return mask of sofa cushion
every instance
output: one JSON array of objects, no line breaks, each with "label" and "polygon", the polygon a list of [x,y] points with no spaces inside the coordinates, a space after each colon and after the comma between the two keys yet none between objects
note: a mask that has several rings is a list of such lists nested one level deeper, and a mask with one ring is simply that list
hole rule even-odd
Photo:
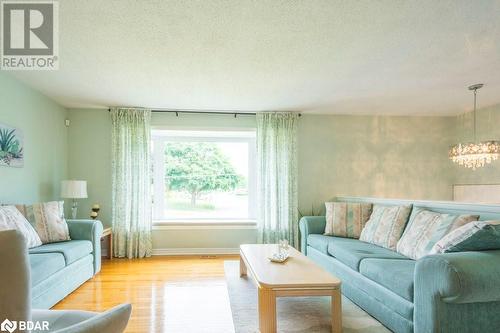
[{"label": "sofa cushion", "polygon": [[359,272],[359,265],[362,260],[368,258],[396,259],[409,260],[410,259],[398,253],[379,246],[353,239],[333,237],[335,239],[328,243],[328,248],[327,250],[328,254],[334,257],[341,262],[353,269]]},{"label": "sofa cushion", "polygon": [[89,254],[93,252],[92,242],[85,240],[74,240],[70,241],[62,242],[46,244],[29,250],[30,254],[33,253],[59,253],[63,255],[67,266],[68,265]]},{"label": "sofa cushion", "polygon": [[410,301],[413,301],[415,261],[411,260],[389,259],[364,259],[360,265],[359,272],[366,277],[392,291],[398,295]]},{"label": "sofa cushion", "polygon": [[37,254],[30,254],[29,259],[31,270],[31,280],[32,286],[35,286],[52,275],[66,266],[64,256],[60,253],[39,253]]},{"label": "sofa cushion", "polygon": [[328,243],[332,241],[335,237],[317,234],[309,234],[307,240],[307,245],[308,245],[325,254],[328,254],[327,250],[328,248]]},{"label": "sofa cushion", "polygon": [[387,288],[366,277],[359,272],[355,271],[332,256],[325,256],[309,246],[308,251],[308,256],[328,271],[337,277],[342,281],[342,293],[349,298],[357,303],[361,301],[361,304],[367,305],[369,303],[373,302],[390,312],[395,312],[391,317],[403,317],[407,320],[413,321],[414,304],[393,292],[388,291]]}]

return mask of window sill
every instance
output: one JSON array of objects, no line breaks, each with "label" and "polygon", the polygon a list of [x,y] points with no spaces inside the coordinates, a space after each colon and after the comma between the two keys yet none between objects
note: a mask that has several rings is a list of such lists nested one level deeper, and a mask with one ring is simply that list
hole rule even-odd
[{"label": "window sill", "polygon": [[255,220],[153,220],[153,230],[168,230],[203,229],[256,229],[257,225]]}]

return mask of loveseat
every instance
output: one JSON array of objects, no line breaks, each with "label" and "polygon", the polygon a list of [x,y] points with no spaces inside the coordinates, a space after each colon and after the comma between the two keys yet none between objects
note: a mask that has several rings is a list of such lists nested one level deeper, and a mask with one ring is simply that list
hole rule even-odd
[{"label": "loveseat", "polygon": [[50,308],[100,271],[101,267],[101,255],[100,240],[103,230],[102,222],[96,220],[67,220],[71,240],[62,242],[46,244],[29,249],[29,260],[31,271],[32,297],[32,308],[45,309]]},{"label": "loveseat", "polygon": [[[299,224],[301,237],[301,251],[318,264],[342,280],[342,293],[394,332],[401,333],[468,332],[500,332],[500,250],[449,253],[426,256],[416,261],[388,249],[354,239],[324,236],[326,221],[324,216],[302,217]],[[481,220],[500,220],[500,205],[482,205],[446,202],[394,200],[370,198],[341,197],[335,200],[343,202],[363,202],[391,206],[412,204],[414,209],[418,207],[442,213],[461,214],[478,214]]]}]

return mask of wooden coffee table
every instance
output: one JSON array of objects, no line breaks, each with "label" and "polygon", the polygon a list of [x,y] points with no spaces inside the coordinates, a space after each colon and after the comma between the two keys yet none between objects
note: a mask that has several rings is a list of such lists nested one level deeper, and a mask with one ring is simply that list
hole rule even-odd
[{"label": "wooden coffee table", "polygon": [[342,328],[341,294],[340,290],[341,281],[316,264],[294,248],[289,249],[290,258],[284,263],[272,263],[267,258],[278,251],[278,245],[248,244],[240,246],[240,276],[250,275],[258,288],[259,327],[261,333],[273,333],[277,331],[276,312],[276,297],[330,296],[331,296],[332,328],[332,332],[341,333]]}]

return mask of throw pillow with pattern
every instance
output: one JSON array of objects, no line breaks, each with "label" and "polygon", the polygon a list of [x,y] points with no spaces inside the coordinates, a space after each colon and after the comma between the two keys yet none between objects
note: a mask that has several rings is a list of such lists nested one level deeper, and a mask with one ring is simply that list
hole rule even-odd
[{"label": "throw pillow with pattern", "polygon": [[500,221],[474,221],[466,224],[452,231],[445,236],[434,245],[429,254],[437,254],[451,252],[476,251],[495,250],[500,249]]},{"label": "throw pillow with pattern", "polygon": [[415,208],[411,216],[409,223],[403,235],[397,245],[397,252],[413,259],[417,260],[429,254],[434,245],[448,233],[470,222],[478,220],[479,216],[475,215],[461,215],[443,214],[431,211],[421,208]]},{"label": "throw pillow with pattern", "polygon": [[361,233],[360,240],[393,250],[395,250],[398,242],[403,232],[413,205],[392,206],[374,205],[372,214]]},{"label": "throw pillow with pattern", "polygon": [[42,245],[42,243],[37,233],[32,226],[15,206],[11,205],[4,206],[0,206],[0,230],[12,230],[12,229],[20,231],[23,235],[25,239],[28,248],[36,247]]},{"label": "throw pillow with pattern", "polygon": [[359,238],[363,229],[371,214],[373,205],[370,203],[358,203],[336,202],[325,202],[326,212],[326,226],[324,234],[334,236],[350,238]]},{"label": "throw pillow with pattern", "polygon": [[54,202],[39,203],[26,207],[26,211],[28,219],[35,229],[43,243],[48,243],[71,240],[70,239],[68,226],[64,217],[63,201],[52,201]]}]

